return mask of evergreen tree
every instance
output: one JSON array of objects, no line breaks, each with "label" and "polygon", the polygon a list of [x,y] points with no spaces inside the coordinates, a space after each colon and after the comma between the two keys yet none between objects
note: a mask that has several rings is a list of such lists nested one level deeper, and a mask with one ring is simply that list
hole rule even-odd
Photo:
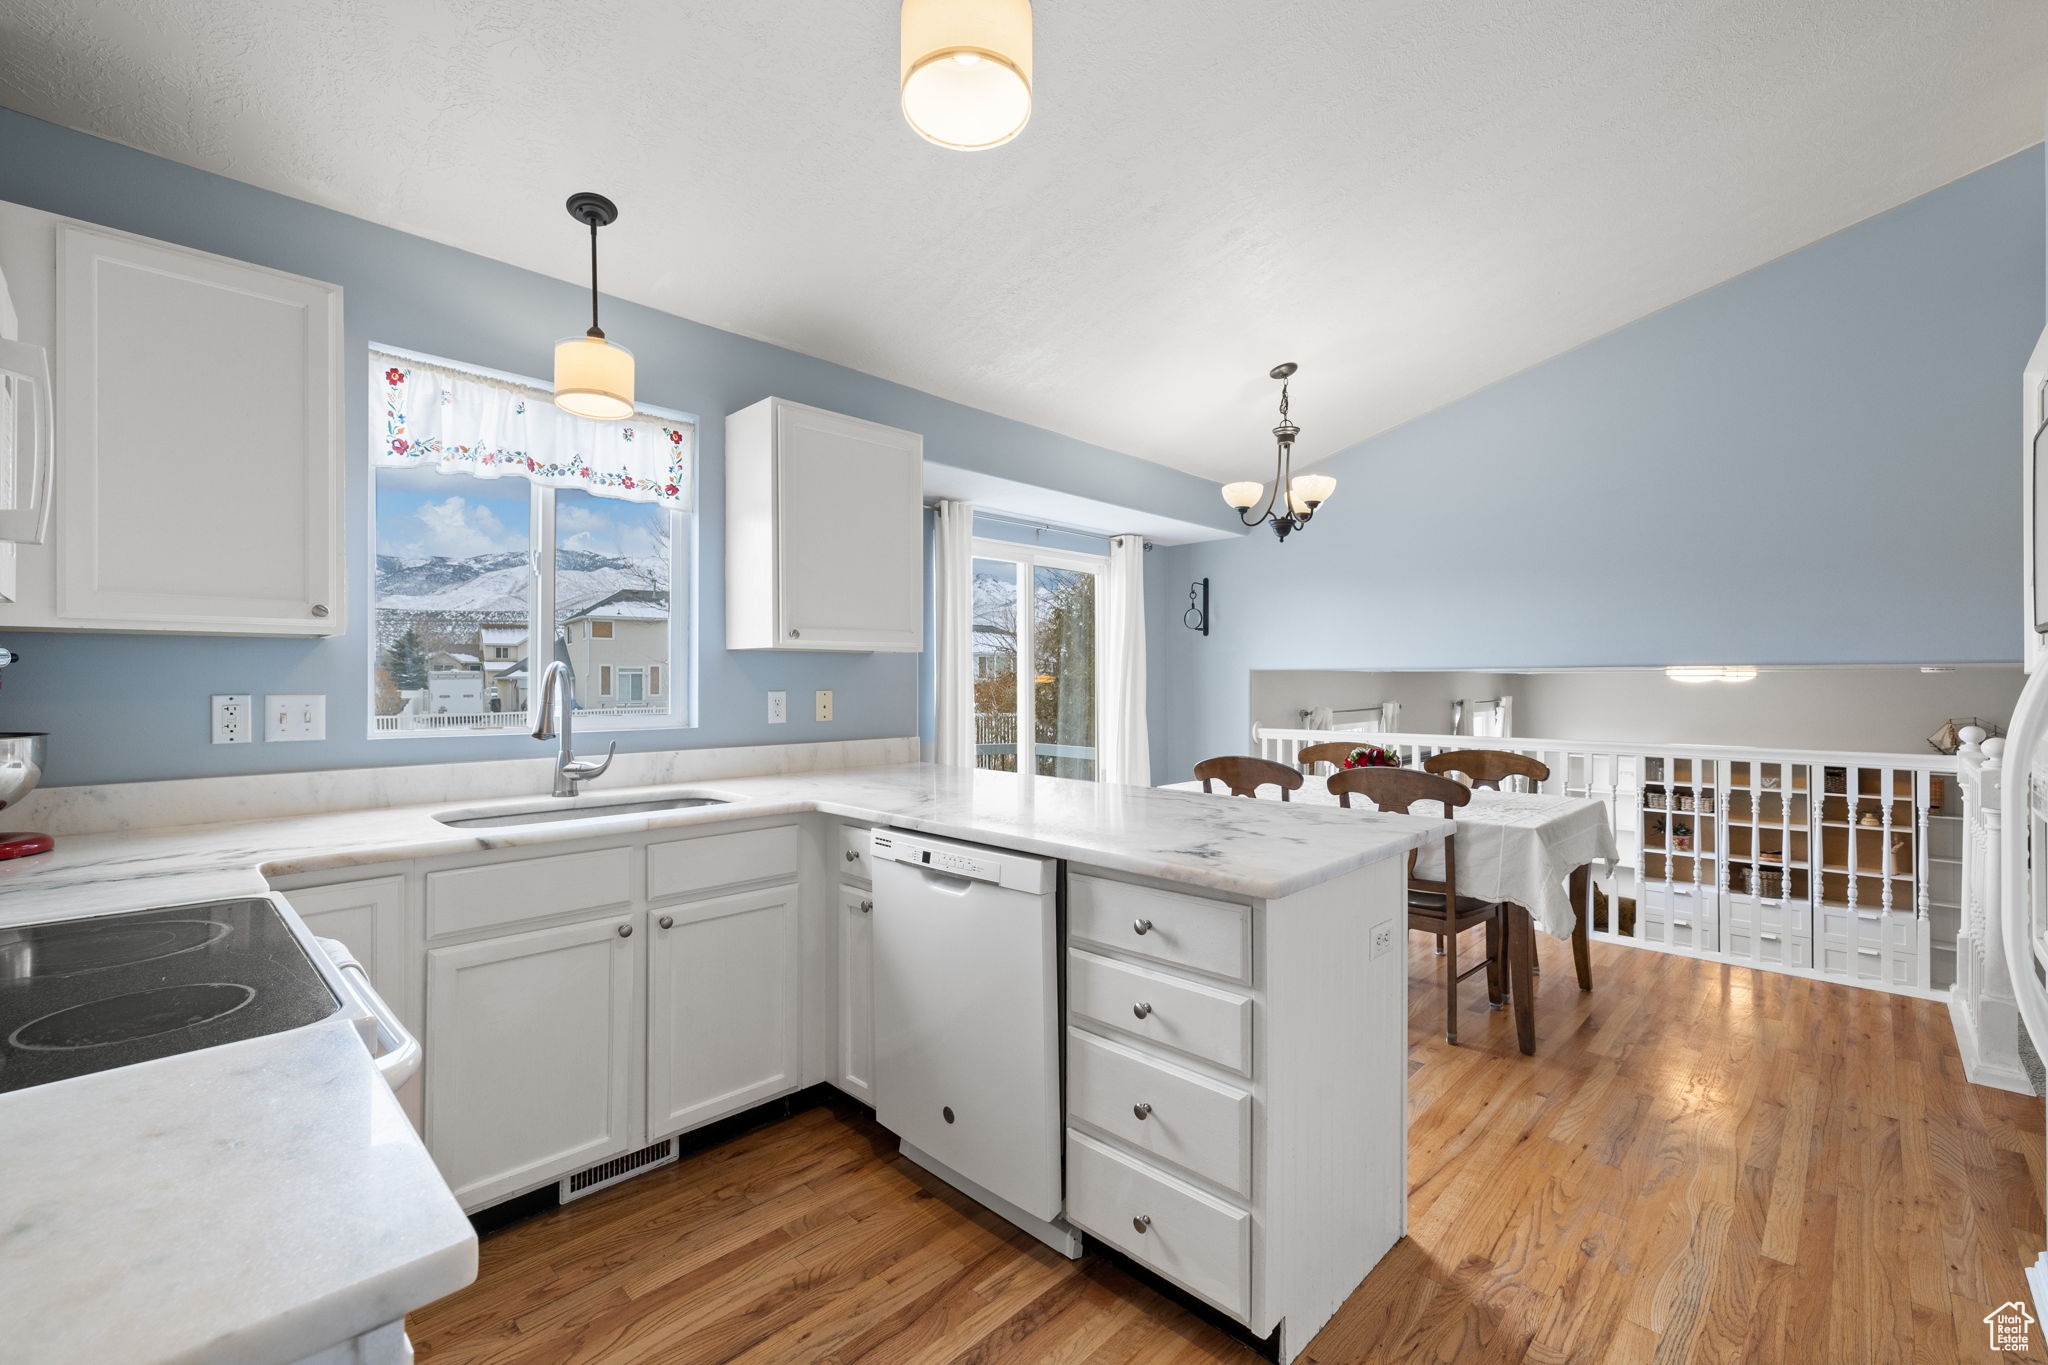
[{"label": "evergreen tree", "polygon": [[428,683],[428,663],[426,650],[415,629],[410,628],[387,649],[387,667],[393,684],[404,692],[425,689]]}]

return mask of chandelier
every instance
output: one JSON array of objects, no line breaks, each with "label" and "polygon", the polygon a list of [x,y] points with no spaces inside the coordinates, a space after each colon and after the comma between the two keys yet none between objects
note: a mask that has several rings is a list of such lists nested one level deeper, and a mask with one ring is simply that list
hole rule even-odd
[{"label": "chandelier", "polygon": [[[1225,503],[1238,510],[1241,521],[1251,527],[1270,522],[1278,538],[1284,541],[1291,532],[1309,522],[1316,511],[1333,493],[1337,480],[1326,475],[1291,476],[1291,452],[1300,429],[1289,420],[1288,380],[1299,367],[1291,361],[1272,368],[1269,376],[1283,382],[1279,404],[1280,423],[1272,430],[1276,441],[1276,474],[1270,495],[1263,484],[1251,480],[1226,484],[1221,491]],[[1264,498],[1265,504],[1256,516],[1247,513]],[[1284,490],[1287,505],[1283,510],[1278,505]]]}]

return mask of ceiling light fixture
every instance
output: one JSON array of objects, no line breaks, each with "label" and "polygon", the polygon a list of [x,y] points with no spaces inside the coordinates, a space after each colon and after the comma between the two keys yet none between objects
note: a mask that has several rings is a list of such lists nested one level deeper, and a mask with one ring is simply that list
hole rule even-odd
[{"label": "ceiling light fixture", "polygon": [[1032,12],[1029,0],[904,0],[901,10],[901,106],[909,125],[929,142],[956,150],[979,150],[1001,145],[1015,137],[1028,122],[1032,109]]},{"label": "ceiling light fixture", "polygon": [[607,340],[598,322],[597,229],[615,222],[619,210],[607,197],[584,191],[569,197],[566,207],[571,217],[590,226],[592,322],[585,335],[562,339],[555,346],[554,403],[563,410],[580,417],[610,421],[626,419],[634,410],[635,365],[631,351]]},{"label": "ceiling light fixture", "polygon": [[1744,682],[1752,680],[1759,674],[1755,666],[1724,666],[1668,666],[1664,671],[1668,679],[1683,683]]},{"label": "ceiling light fixture", "polygon": [[[1247,481],[1225,484],[1221,491],[1225,503],[1238,510],[1241,522],[1250,527],[1269,521],[1282,542],[1296,528],[1306,524],[1334,491],[1337,480],[1327,475],[1291,476],[1291,451],[1300,429],[1289,421],[1288,380],[1299,367],[1290,361],[1275,367],[1269,377],[1283,381],[1279,406],[1280,422],[1272,431],[1276,441],[1276,476],[1271,495],[1259,482]],[[1267,505],[1254,517],[1245,513],[1264,497]],[[1284,513],[1275,510],[1283,488],[1289,505]]]}]

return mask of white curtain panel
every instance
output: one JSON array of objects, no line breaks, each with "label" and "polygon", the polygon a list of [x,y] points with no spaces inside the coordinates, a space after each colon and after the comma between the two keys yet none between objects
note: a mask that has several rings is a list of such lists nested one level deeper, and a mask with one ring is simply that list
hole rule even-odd
[{"label": "white curtain panel", "polygon": [[1102,655],[1100,662],[1101,709],[1099,777],[1105,782],[1150,786],[1149,741],[1146,712],[1146,664],[1144,594],[1144,542],[1141,536],[1127,535],[1111,538],[1103,608]]},{"label": "white curtain panel", "polygon": [[421,468],[485,478],[512,477],[622,500],[655,503],[677,510],[689,510],[693,489],[694,429],[689,423],[639,414],[615,423],[575,417],[554,406],[550,392],[512,381],[428,363],[406,354],[371,352],[373,387],[380,398],[382,425],[374,443],[375,465],[387,468]]},{"label": "white curtain panel", "polygon": [[944,765],[973,767],[975,756],[972,683],[973,506],[965,502],[942,500],[937,504],[934,545],[935,685],[934,762]]}]

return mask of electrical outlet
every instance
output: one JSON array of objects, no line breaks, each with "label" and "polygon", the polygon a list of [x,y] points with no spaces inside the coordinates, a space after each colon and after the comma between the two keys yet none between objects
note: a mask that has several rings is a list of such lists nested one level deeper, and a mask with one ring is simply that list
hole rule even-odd
[{"label": "electrical outlet", "polygon": [[830,722],[833,718],[833,690],[816,690],[815,697],[815,719],[819,722]]},{"label": "electrical outlet", "polygon": [[1370,956],[1375,959],[1383,956],[1392,950],[1395,940],[1394,925],[1390,920],[1374,926],[1372,933]]},{"label": "electrical outlet", "polygon": [[787,691],[770,691],[768,695],[768,724],[782,724],[787,722]]},{"label": "electrical outlet", "polygon": [[325,720],[325,694],[269,694],[264,701],[264,740],[269,741],[295,741],[324,740]]},{"label": "electrical outlet", "polygon": [[215,744],[239,744],[254,742],[253,694],[214,694],[211,699],[211,742]]}]

